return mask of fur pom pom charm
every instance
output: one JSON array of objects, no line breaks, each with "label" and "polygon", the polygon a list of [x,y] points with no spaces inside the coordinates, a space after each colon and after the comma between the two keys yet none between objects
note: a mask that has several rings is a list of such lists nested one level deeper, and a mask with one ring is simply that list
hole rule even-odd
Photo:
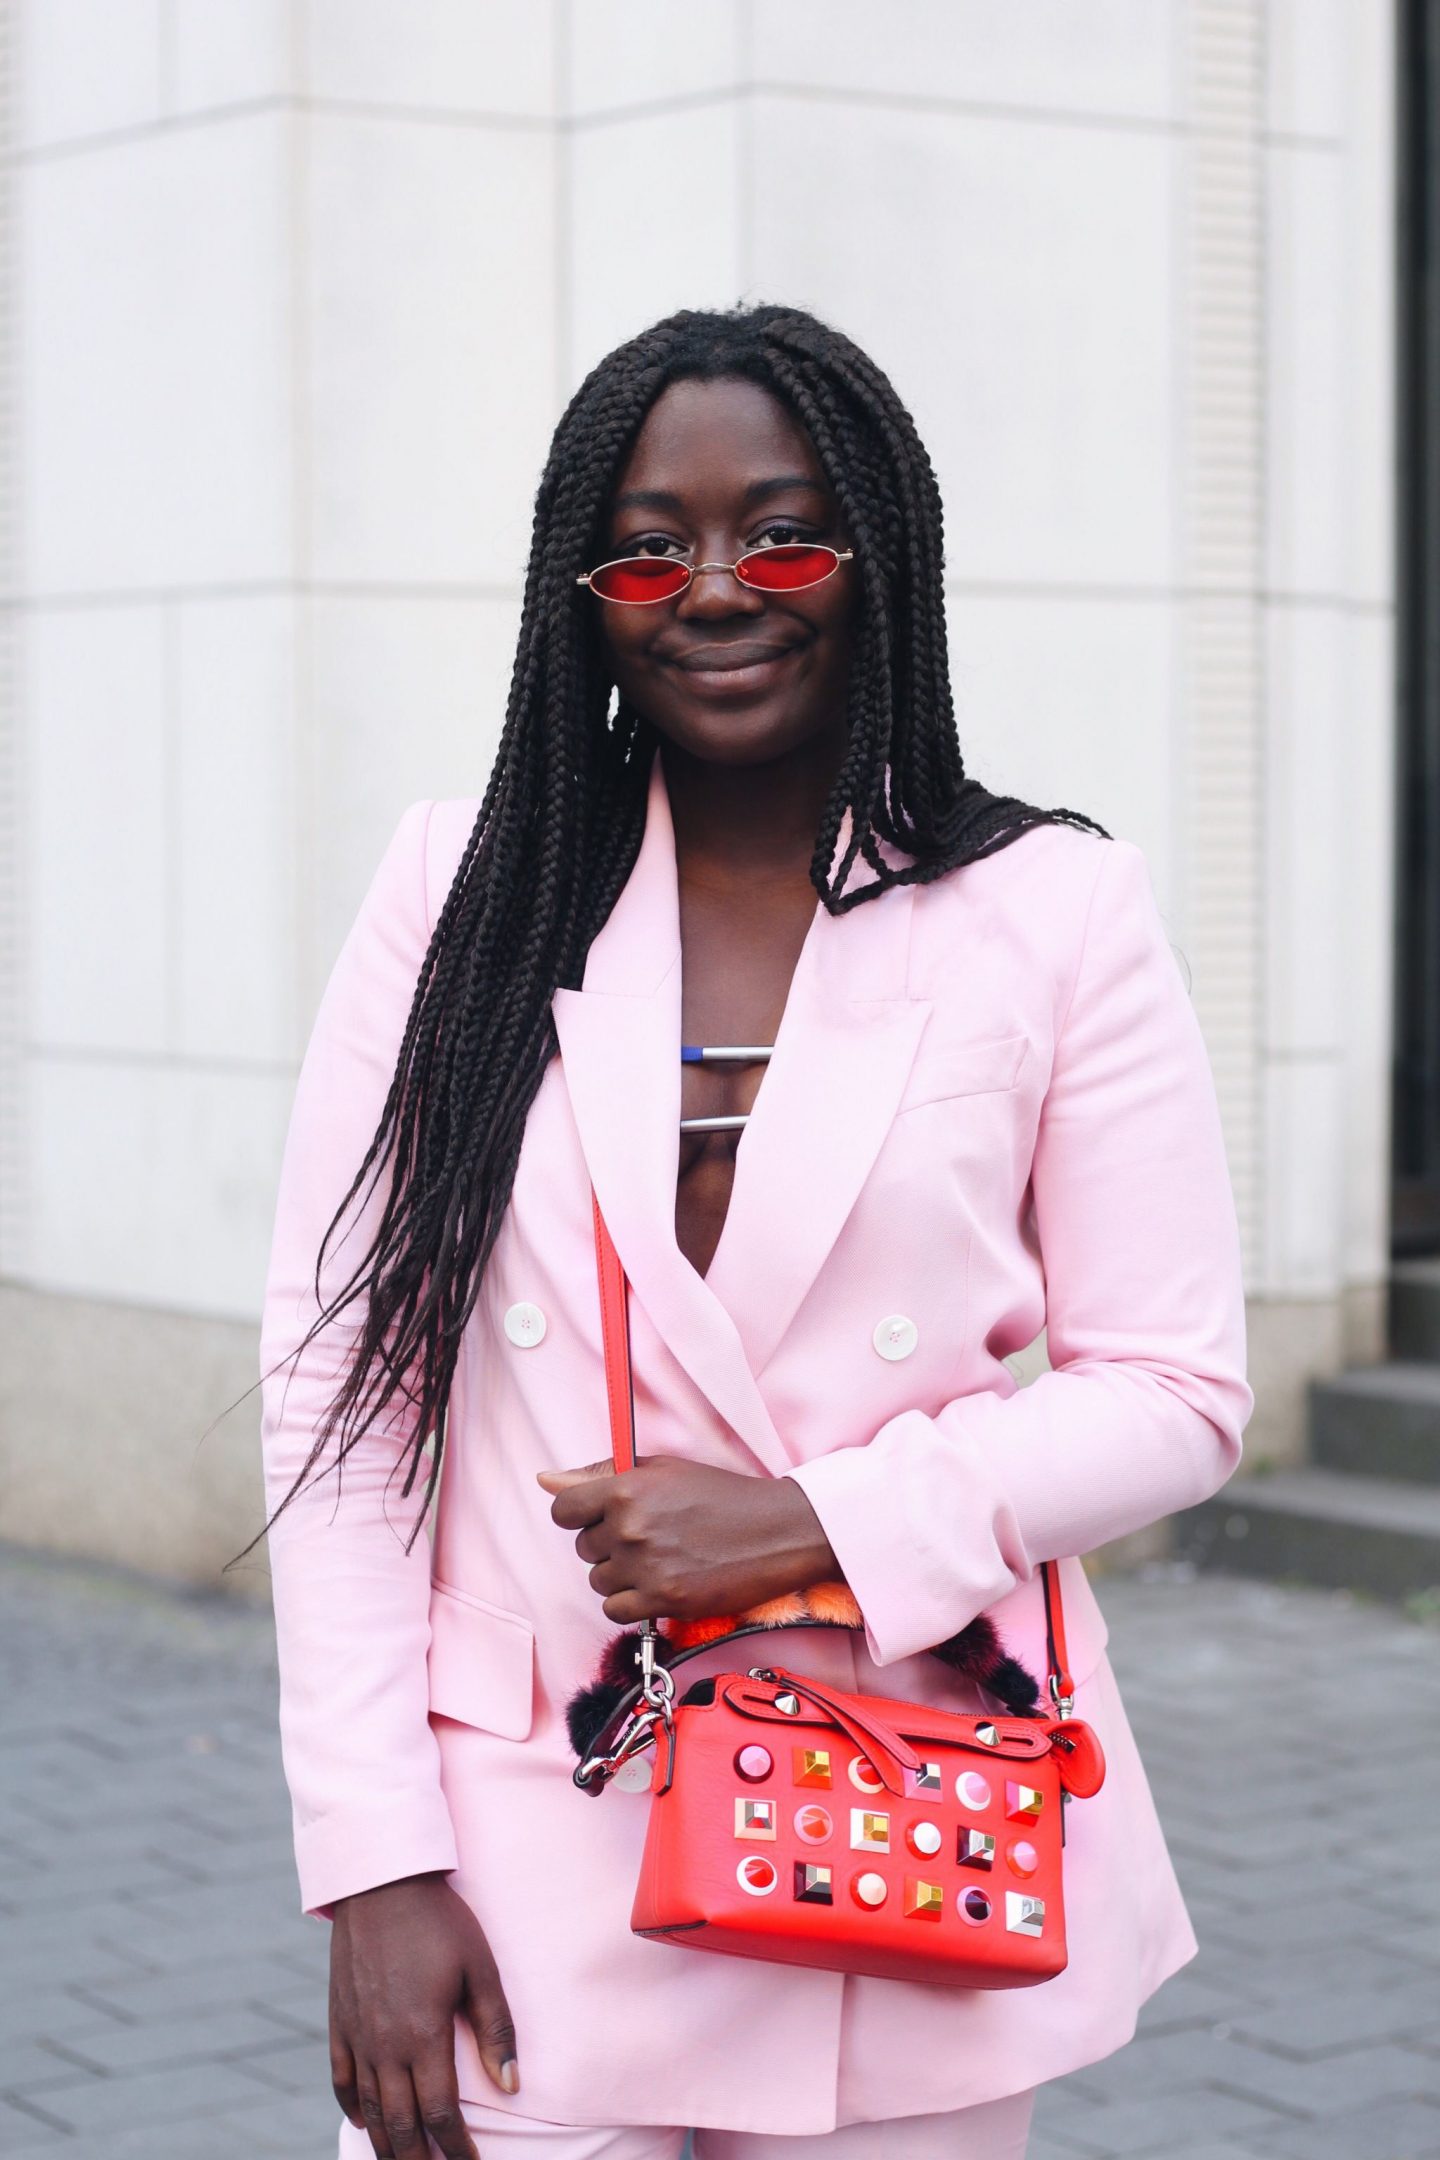
[{"label": "fur pom pom charm", "polygon": [[[723,1641],[741,1627],[782,1629],[799,1624],[821,1622],[863,1631],[864,1618],[848,1584],[830,1581],[772,1599],[738,1614],[691,1619],[662,1616],[657,1622],[656,1662],[667,1665],[680,1653]],[[1005,1713],[1015,1716],[1035,1716],[1040,1706],[1040,1686],[1027,1668],[1005,1651],[993,1622],[982,1612],[954,1636],[932,1648],[930,1654],[994,1698]],[[584,1758],[637,1678],[638,1629],[619,1633],[606,1645],[594,1680],[574,1694],[566,1709],[567,1729],[574,1752]]]}]

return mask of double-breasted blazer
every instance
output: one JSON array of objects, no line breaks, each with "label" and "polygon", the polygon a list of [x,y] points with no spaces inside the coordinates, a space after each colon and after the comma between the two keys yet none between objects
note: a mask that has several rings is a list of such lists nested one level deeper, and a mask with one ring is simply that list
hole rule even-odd
[{"label": "double-breasted blazer", "polygon": [[[485,2078],[467,2025],[456,2028],[461,2097],[564,2123],[655,2121],[787,2133],[974,2104],[1068,2072],[1126,2042],[1141,2004],[1197,1947],[1106,1652],[1106,1623],[1078,1555],[1213,1493],[1235,1469],[1250,1408],[1239,1237],[1210,1064],[1141,849],[1070,826],[1041,825],[927,886],[900,885],[836,918],[817,903],[754,1109],[739,1141],[730,1211],[706,1277],[683,1258],[674,1235],[681,1078],[681,955],[673,827],[658,755],[638,860],[573,989],[553,994],[559,1046],[531,1106],[510,1202],[463,1339],[433,1520],[406,1555],[413,1510],[392,1474],[411,1434],[398,1417],[285,1510],[270,1533],[284,1751],[303,1909],[323,1919],[340,1896],[420,1871],[447,1870],[488,1933],[517,2026],[521,2089],[511,2101]],[[1038,1678],[1046,1670],[1041,1560],[1059,1558],[1079,1715],[1094,1723],[1109,1762],[1104,1790],[1066,1812],[1067,1970],[1036,1990],[975,1991],[738,1960],[632,1937],[627,1926],[650,1801],[644,1792],[577,1790],[563,1709],[616,1631],[534,1473],[605,1457],[609,1446],[590,1202],[592,1180],[630,1278],[638,1446],[802,1485],[864,1614],[864,1631],[805,1630],[784,1638],[784,1661],[844,1687],[978,1710],[985,1702],[926,1652],[983,1610]],[[414,802],[401,817],[325,988],[298,1083],[284,1151],[261,1340],[264,1468],[272,1508],[304,1462],[354,1328],[335,1322],[300,1356],[320,1239],[377,1126],[424,951],[481,804],[472,798]],[[328,1298],[363,1251],[378,1203],[374,1193],[320,1279]],[[1050,1368],[1022,1387],[1005,1361],[1045,1328]],[[691,1661],[691,1678],[735,1662],[718,1646]]]}]

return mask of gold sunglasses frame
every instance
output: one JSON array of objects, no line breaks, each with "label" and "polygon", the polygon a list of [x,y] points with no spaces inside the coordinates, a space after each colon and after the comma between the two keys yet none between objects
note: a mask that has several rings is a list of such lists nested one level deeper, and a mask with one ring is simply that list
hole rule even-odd
[{"label": "gold sunglasses frame", "polygon": [[[652,605],[675,599],[690,588],[694,578],[703,570],[720,569],[730,570],[749,591],[799,591],[812,589],[835,574],[842,563],[853,559],[854,549],[837,550],[824,543],[782,543],[786,546],[804,545],[832,554],[836,560],[821,576],[799,585],[777,588],[757,586],[738,576],[738,565],[752,555],[775,554],[774,548],[747,550],[733,563],[712,563],[691,565],[675,562],[673,567],[686,569],[686,581],[674,591],[645,599],[624,599],[595,592],[594,596],[611,605]],[[628,557],[611,559],[576,577],[576,585],[593,587],[590,581],[603,569],[642,560],[673,561],[663,558]]]}]

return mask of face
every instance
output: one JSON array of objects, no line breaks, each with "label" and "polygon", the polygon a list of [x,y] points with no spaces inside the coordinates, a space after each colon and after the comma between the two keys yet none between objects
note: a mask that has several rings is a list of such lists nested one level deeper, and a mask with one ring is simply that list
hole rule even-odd
[{"label": "face", "polygon": [[[667,740],[700,761],[736,765],[765,763],[805,747],[843,744],[858,585],[853,562],[843,562],[821,583],[793,592],[768,592],[745,585],[728,568],[703,570],[674,598],[632,606],[583,595],[600,614],[601,633],[620,692]],[[849,545],[834,497],[806,430],[777,398],[749,380],[683,380],[668,385],[651,408],[614,484],[596,562],[637,554],[728,566],[745,551],[810,539],[842,550]]]}]

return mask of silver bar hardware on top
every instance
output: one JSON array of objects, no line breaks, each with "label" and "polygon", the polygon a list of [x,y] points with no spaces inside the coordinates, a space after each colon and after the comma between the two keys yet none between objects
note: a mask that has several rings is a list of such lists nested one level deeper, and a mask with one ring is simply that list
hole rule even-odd
[{"label": "silver bar hardware on top", "polygon": [[[681,1045],[682,1063],[767,1062],[771,1055],[771,1046],[713,1046]],[[739,1130],[747,1124],[749,1113],[680,1118],[680,1132],[707,1132]]]}]

